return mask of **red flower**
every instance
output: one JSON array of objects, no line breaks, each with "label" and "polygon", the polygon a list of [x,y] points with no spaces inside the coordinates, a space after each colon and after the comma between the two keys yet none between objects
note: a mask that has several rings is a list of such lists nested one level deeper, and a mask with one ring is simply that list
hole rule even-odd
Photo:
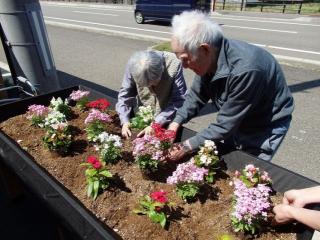
[{"label": "red flower", "polygon": [[176,134],[175,131],[171,130],[167,130],[163,128],[162,128],[160,124],[154,122],[151,126],[154,130],[154,133],[157,138],[161,141],[170,141],[174,139]]},{"label": "red flower", "polygon": [[96,169],[100,169],[102,166],[101,162],[99,161],[96,162],[91,165]]},{"label": "red flower", "polygon": [[98,169],[100,169],[102,166],[101,162],[94,156],[90,156],[87,158],[87,162],[91,164],[93,168]]},{"label": "red flower", "polygon": [[168,200],[166,196],[167,193],[163,191],[157,191],[159,192],[154,192],[150,194],[151,199],[158,202],[163,203],[169,202],[168,201]]},{"label": "red flower", "polygon": [[99,160],[94,156],[88,156],[87,161],[89,163],[93,164]]},{"label": "red flower", "polygon": [[89,108],[93,108],[103,111],[108,107],[110,106],[110,101],[109,103],[106,99],[103,98],[93,101],[90,102],[85,105]]}]

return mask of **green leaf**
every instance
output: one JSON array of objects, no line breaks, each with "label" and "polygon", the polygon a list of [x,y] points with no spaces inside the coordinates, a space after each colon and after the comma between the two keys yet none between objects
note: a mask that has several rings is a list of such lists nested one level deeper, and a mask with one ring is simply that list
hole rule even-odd
[{"label": "green leaf", "polygon": [[87,196],[90,197],[92,193],[93,189],[93,182],[89,182],[87,189]]},{"label": "green leaf", "polygon": [[99,173],[99,174],[104,176],[108,178],[111,178],[113,176],[109,171],[105,170],[104,170],[100,172]]},{"label": "green leaf", "polygon": [[99,181],[94,181],[93,185],[94,197],[92,198],[96,199],[98,194],[99,188],[99,183],[100,185]]}]

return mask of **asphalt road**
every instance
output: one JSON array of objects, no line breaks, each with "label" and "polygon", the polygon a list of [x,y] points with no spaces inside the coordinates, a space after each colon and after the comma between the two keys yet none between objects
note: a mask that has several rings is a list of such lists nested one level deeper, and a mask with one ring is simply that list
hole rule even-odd
[{"label": "asphalt road", "polygon": [[[274,54],[289,58],[296,58],[311,62],[317,60],[320,67],[320,19],[316,17],[304,16],[293,14],[264,14],[221,12],[211,14],[212,19],[221,25],[225,35],[230,38],[240,39],[263,47]],[[156,41],[170,39],[170,25],[157,22],[149,22],[145,24],[137,24],[134,19],[132,6],[116,7],[112,5],[70,4],[55,4],[43,2],[41,4],[46,22],[52,24],[63,24],[81,27],[90,30],[111,31],[127,35],[134,38],[142,38]]]}]

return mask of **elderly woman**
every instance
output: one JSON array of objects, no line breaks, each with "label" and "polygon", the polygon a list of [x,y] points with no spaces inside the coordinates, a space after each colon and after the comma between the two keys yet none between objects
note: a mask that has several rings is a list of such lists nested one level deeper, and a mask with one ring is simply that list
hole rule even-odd
[{"label": "elderly woman", "polygon": [[[183,71],[181,63],[174,54],[168,52],[152,51],[138,51],[129,60],[126,68],[121,88],[119,92],[118,99],[116,106],[116,111],[118,112],[122,126],[122,136],[127,138],[131,136],[130,125],[130,117],[132,114],[135,107],[143,105],[146,106],[151,106],[155,112],[155,122],[156,122],[163,126],[169,123],[175,116],[176,109],[182,106],[186,92],[186,84],[183,75]],[[139,136],[150,132],[150,127],[147,127],[137,135]]]}]

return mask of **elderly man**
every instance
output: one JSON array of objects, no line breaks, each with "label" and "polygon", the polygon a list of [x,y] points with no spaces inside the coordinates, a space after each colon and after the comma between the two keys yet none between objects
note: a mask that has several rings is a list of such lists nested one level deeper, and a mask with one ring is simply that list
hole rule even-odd
[{"label": "elderly man", "polygon": [[173,122],[169,125],[169,129],[177,131],[181,124],[185,123],[197,114],[202,107],[210,100],[219,111],[215,122],[189,139],[171,149],[171,161],[177,161],[185,156],[189,152],[195,150],[208,139],[216,141],[223,141],[227,144],[255,155],[265,160],[270,160],[283,139],[289,127],[294,106],[293,99],[280,66],[271,54],[263,49],[244,42],[225,38],[219,26],[213,22],[207,15],[196,11],[182,13],[174,17],[172,23],[173,34],[171,44],[172,48],[176,55],[182,62],[183,67],[192,69],[196,74],[189,92],[183,105],[177,112]]},{"label": "elderly man", "polygon": [[[156,116],[155,121],[163,126],[171,122],[175,115],[176,109],[182,106],[186,92],[186,84],[183,74],[183,70],[180,62],[173,53],[156,51],[139,51],[132,55],[128,62],[124,76],[121,89],[120,89],[116,106],[116,111],[118,112],[122,126],[122,136],[127,138],[131,136],[130,123],[130,117],[135,107],[141,105],[150,106],[154,109]],[[147,127],[137,135],[140,136],[151,131],[151,127]]]}]

